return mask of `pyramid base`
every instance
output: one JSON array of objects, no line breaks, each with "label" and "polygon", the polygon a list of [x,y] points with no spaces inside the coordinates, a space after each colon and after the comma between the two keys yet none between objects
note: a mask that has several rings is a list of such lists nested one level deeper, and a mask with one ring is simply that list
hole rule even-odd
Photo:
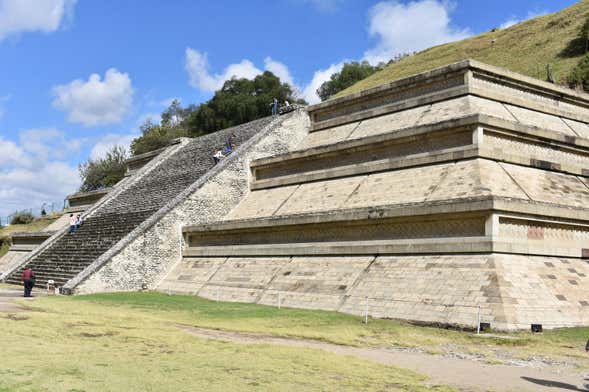
[{"label": "pyramid base", "polygon": [[298,257],[230,257],[184,258],[157,288],[163,292],[195,295],[215,300],[256,303],[267,305],[297,308],[331,310],[357,315],[364,315],[367,309],[370,317],[397,319],[428,324],[446,325],[461,328],[476,328],[478,322],[490,323],[494,330],[529,329],[531,324],[542,324],[545,329],[589,325],[589,292],[585,281],[589,273],[589,263],[581,259],[491,253],[486,254]]}]

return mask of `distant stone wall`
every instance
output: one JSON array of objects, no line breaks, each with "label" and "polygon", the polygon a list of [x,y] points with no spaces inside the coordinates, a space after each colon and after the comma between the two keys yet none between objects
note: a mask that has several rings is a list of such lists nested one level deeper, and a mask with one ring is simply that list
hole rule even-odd
[{"label": "distant stone wall", "polygon": [[289,151],[295,149],[308,133],[309,123],[306,113],[299,111],[287,117],[275,120],[282,123],[266,132],[262,132],[237,149],[235,153],[217,166],[178,197],[182,199],[169,210],[166,206],[138,228],[142,232],[127,244],[102,267],[81,282],[75,282],[75,293],[87,293],[155,288],[172,266],[181,261],[183,246],[181,227],[190,224],[196,224],[220,220],[232,210],[249,191],[249,164],[251,160]]}]

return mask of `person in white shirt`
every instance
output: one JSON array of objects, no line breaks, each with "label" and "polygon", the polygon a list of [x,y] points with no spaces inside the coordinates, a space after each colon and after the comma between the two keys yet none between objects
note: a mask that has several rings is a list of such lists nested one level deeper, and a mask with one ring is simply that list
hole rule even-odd
[{"label": "person in white shirt", "polygon": [[69,232],[71,234],[75,232],[77,224],[77,218],[73,215],[75,214],[70,214],[69,225],[70,225]]},{"label": "person in white shirt", "polygon": [[220,149],[218,149],[213,156],[213,158],[215,162],[215,164],[219,163],[221,160],[222,159],[225,157]]}]

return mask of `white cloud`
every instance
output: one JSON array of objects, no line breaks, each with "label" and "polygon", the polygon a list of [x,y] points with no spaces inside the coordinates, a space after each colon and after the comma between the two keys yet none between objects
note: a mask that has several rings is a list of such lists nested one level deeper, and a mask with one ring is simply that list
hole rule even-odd
[{"label": "white cloud", "polygon": [[373,64],[383,61],[388,61],[396,54],[418,51],[432,46],[463,39],[472,34],[468,29],[458,29],[451,26],[450,19],[451,6],[449,2],[438,0],[421,0],[405,4],[398,1],[387,1],[381,2],[372,7],[369,12],[369,34],[378,39],[377,46],[365,52],[364,58]]},{"label": "white cloud", "polygon": [[0,168],[17,163],[22,161],[24,156],[24,151],[15,143],[11,141],[5,140],[0,136]]},{"label": "white cloud", "polygon": [[266,57],[264,61],[265,69],[271,72],[275,75],[280,78],[281,82],[286,83],[293,87],[297,90],[297,87],[291,74],[287,66],[283,63],[274,60],[270,57]]},{"label": "white cloud", "polygon": [[28,129],[20,133],[19,143],[4,139],[0,136],[0,216],[4,217],[17,210],[28,208],[40,208],[44,202],[61,202],[66,195],[75,191],[78,187],[80,182],[77,169],[64,161],[68,154],[79,149],[81,142],[77,140],[66,140],[62,132],[54,128]]},{"label": "white cloud", "polygon": [[503,29],[508,28],[514,25],[530,19],[548,14],[548,11],[544,10],[542,11],[529,11],[526,16],[525,18],[520,18],[513,16],[512,16],[507,20],[500,25],[500,28]]},{"label": "white cloud", "polygon": [[35,128],[20,132],[19,137],[21,147],[24,152],[35,158],[35,162],[44,162],[53,159],[66,159],[69,154],[79,151],[85,140],[81,139],[75,139],[67,138],[63,132],[55,128]]},{"label": "white cloud", "polygon": [[94,160],[99,159],[105,157],[107,152],[115,146],[120,146],[124,147],[126,151],[129,151],[129,147],[133,139],[140,135],[136,133],[126,134],[112,134],[112,133],[104,136],[96,143],[92,149],[90,154],[90,158]]},{"label": "white cloud", "polygon": [[[264,72],[259,69],[249,60],[245,59],[238,63],[227,66],[222,73],[213,75],[209,71],[209,66],[206,53],[201,53],[191,48],[186,48],[186,69],[189,75],[189,81],[190,85],[202,91],[213,92],[221,88],[224,82],[232,77],[252,79]],[[275,60],[267,56],[264,60],[264,69],[271,72],[280,78],[282,82],[289,84],[293,89],[296,95],[301,95],[308,103],[316,103],[320,101],[316,91],[322,83],[328,80],[333,73],[340,71],[343,66],[343,61],[337,64],[333,64],[326,69],[316,71],[308,85],[302,86],[298,85],[294,79],[287,65],[281,62]]]},{"label": "white cloud", "polygon": [[37,31],[47,33],[53,32],[57,30],[62,26],[72,20],[74,7],[77,0],[0,0],[0,41],[11,35],[17,35],[21,33]]},{"label": "white cloud", "polygon": [[121,73],[113,67],[106,71],[103,81],[99,74],[91,74],[87,81],[77,79],[67,84],[55,86],[53,90],[55,97],[53,104],[57,109],[67,112],[69,121],[87,126],[93,126],[120,123],[132,107],[133,89],[131,79],[127,73]]},{"label": "white cloud", "polygon": [[221,74],[210,74],[207,54],[199,52],[191,48],[187,48],[185,52],[185,68],[189,75],[189,81],[190,85],[203,91],[209,92],[213,92],[221,88],[224,82],[234,77],[252,79],[256,76],[263,72],[255,67],[253,63],[249,60],[244,59],[239,63],[228,65]]},{"label": "white cloud", "polygon": [[345,61],[339,63],[330,65],[327,69],[319,70],[315,72],[312,79],[306,87],[302,91],[302,96],[308,103],[312,104],[320,102],[320,99],[316,92],[316,91],[322,84],[330,79],[331,75],[340,71],[341,71]]}]

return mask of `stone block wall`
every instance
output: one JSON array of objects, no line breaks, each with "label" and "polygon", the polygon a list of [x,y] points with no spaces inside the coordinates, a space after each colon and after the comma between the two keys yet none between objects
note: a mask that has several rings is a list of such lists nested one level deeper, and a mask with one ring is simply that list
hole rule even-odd
[{"label": "stone block wall", "polygon": [[281,306],[298,308],[334,310],[361,316],[367,310],[370,317],[400,319],[417,322],[476,328],[480,305],[481,321],[490,323],[496,329],[528,329],[532,323],[542,324],[546,328],[589,324],[589,263],[579,259],[516,255],[488,254],[454,255],[445,255],[270,257],[186,258],[176,266],[157,289],[164,292],[196,295],[214,300],[248,302],[277,306],[279,299]]}]

